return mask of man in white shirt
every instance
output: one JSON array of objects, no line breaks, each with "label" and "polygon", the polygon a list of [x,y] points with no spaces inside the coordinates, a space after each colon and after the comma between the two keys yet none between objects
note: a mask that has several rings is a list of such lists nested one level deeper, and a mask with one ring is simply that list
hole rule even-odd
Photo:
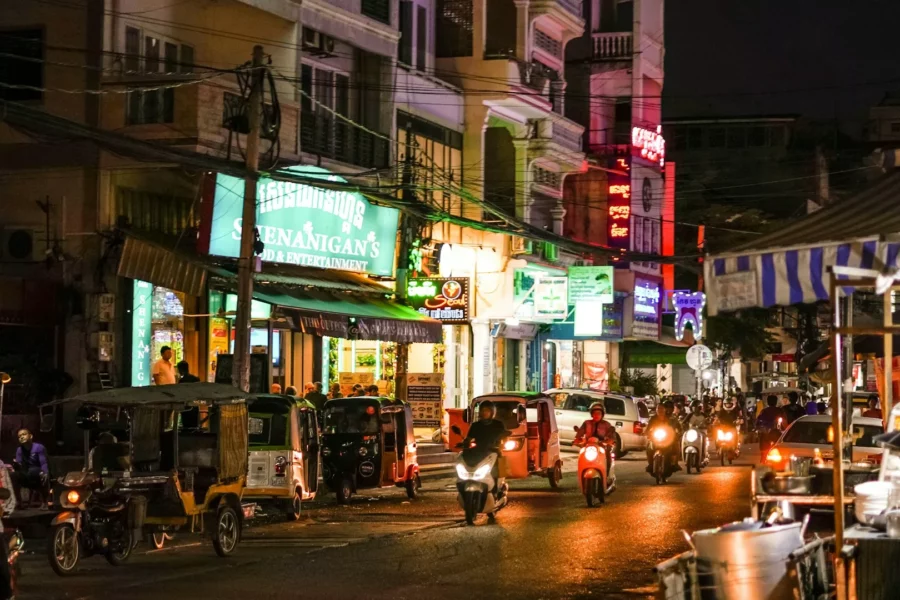
[{"label": "man in white shirt", "polygon": [[171,361],[173,353],[169,346],[163,346],[161,349],[161,358],[154,363],[152,369],[152,377],[155,385],[168,385],[177,383],[175,368]]}]

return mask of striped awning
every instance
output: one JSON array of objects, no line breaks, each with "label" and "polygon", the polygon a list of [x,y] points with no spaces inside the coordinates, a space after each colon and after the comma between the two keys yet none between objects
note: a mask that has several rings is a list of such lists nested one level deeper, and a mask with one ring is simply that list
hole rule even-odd
[{"label": "striped awning", "polygon": [[707,295],[707,307],[709,315],[751,307],[787,306],[829,300],[829,269],[834,266],[855,267],[883,272],[899,266],[900,242],[900,172],[893,172],[859,195],[825,208],[778,231],[760,237],[732,252],[708,256],[704,263],[705,291]]}]

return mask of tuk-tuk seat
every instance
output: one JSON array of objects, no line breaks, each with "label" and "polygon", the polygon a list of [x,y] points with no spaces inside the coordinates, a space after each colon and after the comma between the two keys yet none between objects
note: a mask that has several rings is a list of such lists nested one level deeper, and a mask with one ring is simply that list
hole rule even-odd
[{"label": "tuk-tuk seat", "polygon": [[131,469],[131,444],[127,442],[113,443],[99,444],[90,451],[89,461],[90,469],[96,472],[109,471],[126,471]]},{"label": "tuk-tuk seat", "polygon": [[215,468],[217,464],[217,436],[202,432],[195,432],[187,433],[181,432],[178,438],[178,467],[198,467]]}]

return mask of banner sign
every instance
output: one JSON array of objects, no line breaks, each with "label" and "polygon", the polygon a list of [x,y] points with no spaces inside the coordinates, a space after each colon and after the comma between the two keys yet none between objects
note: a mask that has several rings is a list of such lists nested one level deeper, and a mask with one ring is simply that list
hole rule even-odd
[{"label": "banner sign", "polygon": [[613,300],[613,290],[614,270],[612,266],[574,266],[568,268],[568,304],[577,304],[577,301],[594,301],[603,304],[611,304]]},{"label": "banner sign", "polygon": [[636,126],[632,128],[632,153],[634,157],[639,158],[656,165],[662,170],[665,165],[665,140],[661,133],[662,129],[661,126],[657,126],[656,131]]},{"label": "banner sign", "polygon": [[534,310],[536,319],[563,319],[567,316],[568,308],[567,277],[546,276],[539,278],[534,287]]},{"label": "banner sign", "polygon": [[[265,246],[262,256],[263,261],[373,274],[392,277],[399,212],[395,209],[372,205],[360,193],[273,180],[263,177],[257,182],[257,226],[260,240]],[[209,230],[209,254],[238,258],[240,246],[244,180],[218,173]],[[340,182],[344,180],[319,167],[297,166],[286,170],[327,181]]]},{"label": "banner sign", "polygon": [[131,385],[134,387],[150,385],[151,381],[150,365],[151,367],[150,345],[152,330],[152,307],[153,287],[150,283],[134,279],[133,284],[132,320],[131,375]]},{"label": "banner sign", "polygon": [[413,418],[413,426],[418,427],[437,427],[441,426],[442,408],[442,384],[443,375],[439,373],[409,373],[407,377],[407,399],[410,404]]},{"label": "banner sign", "polygon": [[632,333],[636,338],[659,340],[661,285],[659,281],[636,275],[634,289],[633,324]]},{"label": "banner sign", "polygon": [[689,293],[675,292],[672,296],[672,302],[675,309],[675,336],[676,340],[681,341],[684,336],[685,327],[688,323],[692,326],[693,335],[695,340],[700,340],[703,335],[703,309],[706,303],[706,295],[701,292]]},{"label": "banner sign", "polygon": [[610,162],[610,168],[615,171],[608,174],[608,204],[607,227],[607,244],[612,247],[626,250],[630,249],[631,231],[631,165],[630,158],[619,157]]},{"label": "banner sign", "polygon": [[467,323],[469,319],[469,280],[466,276],[456,278],[410,278],[407,288],[407,300],[410,306],[422,314],[445,323]]}]

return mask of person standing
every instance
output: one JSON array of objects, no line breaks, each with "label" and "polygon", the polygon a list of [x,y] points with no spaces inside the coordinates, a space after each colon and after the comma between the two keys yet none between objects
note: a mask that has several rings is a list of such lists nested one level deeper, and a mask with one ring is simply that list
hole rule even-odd
[{"label": "person standing", "polygon": [[189,362],[182,360],[177,365],[177,369],[179,376],[179,383],[195,383],[200,382],[200,379],[196,376],[190,373]]},{"label": "person standing", "polygon": [[339,383],[332,383],[330,390],[329,399],[338,399],[343,397],[341,391],[341,387]]},{"label": "person standing", "polygon": [[175,368],[171,361],[173,354],[172,349],[168,346],[162,346],[160,353],[160,358],[153,364],[152,371],[152,378],[155,385],[168,385],[177,384]]},{"label": "person standing", "polygon": [[792,390],[788,395],[788,404],[782,408],[787,418],[787,424],[792,423],[800,417],[805,415],[805,411],[799,404],[799,394]]},{"label": "person standing", "polygon": [[312,390],[305,395],[305,399],[314,405],[317,412],[321,412],[324,408],[324,404],[328,400],[327,396],[323,393],[323,386],[321,382],[316,382],[311,386]]}]

